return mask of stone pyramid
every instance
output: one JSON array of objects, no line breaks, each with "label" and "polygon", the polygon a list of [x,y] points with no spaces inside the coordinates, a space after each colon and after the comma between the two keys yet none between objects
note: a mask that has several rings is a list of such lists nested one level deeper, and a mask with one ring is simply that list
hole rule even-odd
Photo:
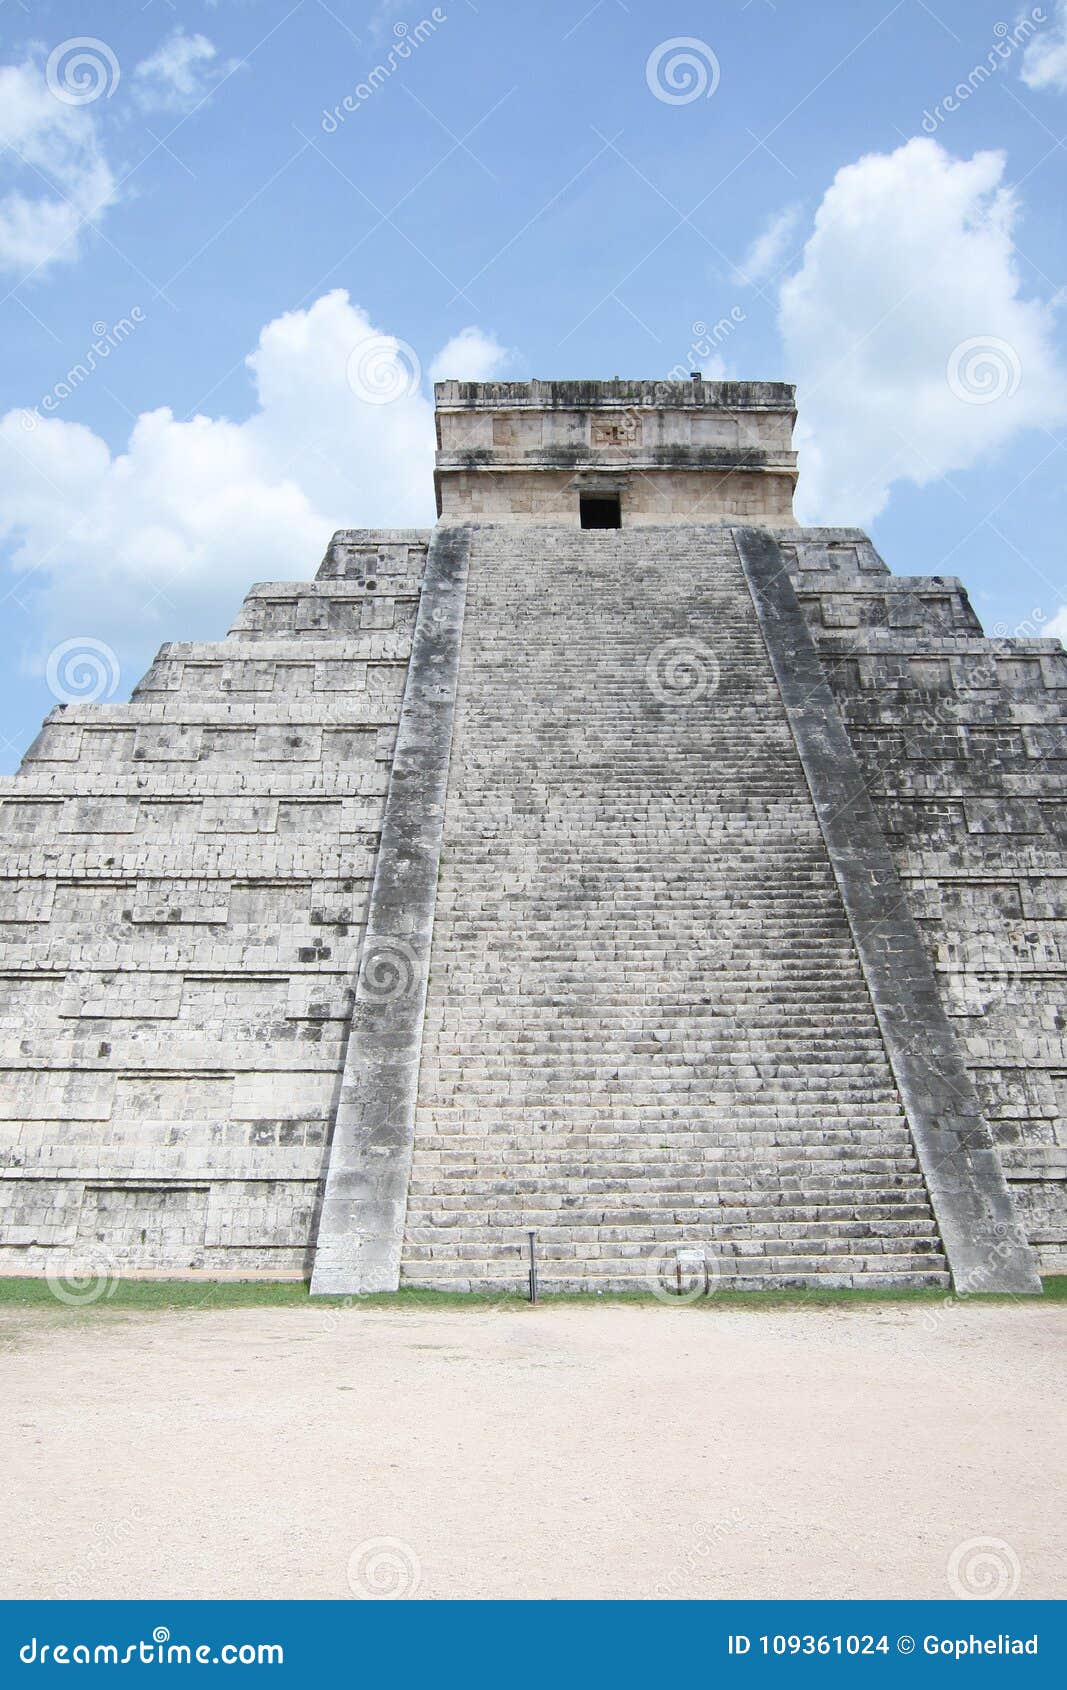
[{"label": "stone pyramid", "polygon": [[4,1002],[1,1270],[311,1278],[313,1292],[521,1284],[532,1231],[546,1288],[607,1290],[670,1283],[677,1259],[703,1255],[711,1282],[744,1288],[820,1284],[1031,1291],[1064,1263],[1067,1065],[1063,1028],[1067,656],[1055,640],[986,638],[957,579],[892,576],[863,533],[794,523],[793,390],[786,385],[694,382],[438,384],[437,528],[337,533],[315,580],[254,585],[225,641],[164,646],[128,704],[59,706],[0,796]]}]

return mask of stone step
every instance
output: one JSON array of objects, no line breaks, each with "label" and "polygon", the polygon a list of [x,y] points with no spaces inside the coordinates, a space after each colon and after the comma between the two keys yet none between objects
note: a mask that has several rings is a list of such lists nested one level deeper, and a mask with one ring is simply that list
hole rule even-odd
[{"label": "stone step", "polygon": [[474,1204],[467,1210],[430,1210],[424,1215],[424,1224],[408,1227],[410,1243],[445,1248],[449,1227],[482,1244],[501,1236],[536,1230],[538,1249],[570,1248],[579,1243],[658,1241],[666,1224],[696,1229],[705,1243],[726,1242],[736,1245],[765,1241],[799,1253],[818,1250],[821,1241],[877,1239],[882,1250],[924,1248],[931,1242],[939,1250],[939,1236],[933,1221],[920,1218],[862,1220],[848,1217],[830,1220],[801,1215],[795,1221],[722,1219],[715,1210],[704,1211],[690,1204],[680,1208],[640,1209],[630,1213],[591,1209],[574,1210],[573,1214],[542,1210],[480,1209]]},{"label": "stone step", "polygon": [[[832,1155],[834,1145],[862,1142],[856,1135],[895,1131],[897,1148],[910,1145],[904,1126],[889,1102],[880,1111],[868,1108],[858,1118],[854,1107],[842,1105],[836,1121],[828,1109],[792,1114],[768,1112],[759,1126],[744,1123],[758,1119],[753,1110],[704,1108],[697,1119],[680,1120],[697,1112],[680,1101],[669,1109],[644,1112],[627,1105],[633,1124],[628,1130],[618,1114],[587,1110],[584,1120],[561,1109],[552,1114],[534,1105],[510,1102],[489,1113],[462,1107],[451,1113],[438,1104],[425,1122],[435,1126],[439,1149],[453,1153],[521,1155],[538,1145],[550,1144],[555,1155],[605,1154],[614,1149],[643,1153],[705,1146],[708,1154],[729,1144],[754,1152],[793,1140],[817,1155]],[[497,1130],[483,1131],[488,1124]]]},{"label": "stone step", "polygon": [[693,1211],[721,1224],[818,1224],[823,1218],[833,1222],[900,1218],[909,1223],[933,1221],[922,1187],[916,1182],[899,1188],[899,1202],[892,1204],[884,1191],[832,1186],[823,1191],[812,1187],[799,1192],[768,1185],[765,1189],[721,1190],[696,1181],[672,1187],[652,1186],[628,1178],[622,1169],[613,1184],[601,1175],[591,1182],[553,1182],[548,1178],[528,1178],[523,1170],[513,1181],[414,1182],[412,1189],[413,1213],[458,1217],[506,1213],[521,1205],[523,1213],[541,1214],[558,1219],[579,1214],[595,1214],[607,1220]]},{"label": "stone step", "polygon": [[[857,1258],[859,1267],[838,1263],[824,1269],[783,1261],[776,1264],[745,1264],[744,1268],[718,1266],[710,1281],[712,1298],[720,1290],[741,1292],[846,1289],[925,1289],[949,1291],[952,1283],[947,1268],[896,1264],[890,1269],[880,1258]],[[659,1273],[636,1274],[629,1263],[606,1261],[587,1265],[579,1276],[558,1271],[538,1276],[542,1294],[579,1293],[648,1293],[655,1285],[664,1300],[670,1300]],[[525,1265],[518,1261],[514,1271],[483,1272],[474,1277],[468,1272],[415,1264],[402,1271],[402,1283],[415,1289],[510,1293],[525,1292],[527,1283]]]},{"label": "stone step", "polygon": [[[943,1261],[935,1238],[866,1238],[859,1240],[838,1235],[819,1238],[795,1235],[785,1238],[723,1239],[718,1243],[724,1257],[742,1263],[747,1271],[757,1271],[759,1262],[805,1263],[810,1268],[824,1261],[832,1267],[843,1258],[853,1263],[858,1258],[879,1259],[882,1266],[913,1264],[938,1269]],[[579,1228],[570,1237],[537,1243],[537,1253],[550,1269],[552,1263],[576,1260],[594,1262],[604,1257],[635,1261],[655,1259],[660,1251],[706,1243],[690,1229],[663,1225],[642,1230]],[[461,1235],[450,1229],[431,1229],[432,1243],[407,1242],[404,1259],[410,1263],[502,1263],[529,1248],[527,1238],[521,1235],[504,1242],[489,1230],[475,1227]],[[715,1254],[709,1242],[708,1254]]]},{"label": "stone step", "polygon": [[[524,1224],[542,1234],[548,1275],[559,1251],[575,1284],[633,1280],[633,1254],[701,1232],[758,1264],[745,1274],[855,1277],[878,1272],[941,1279],[944,1263],[904,1116],[749,593],[729,534],[524,534],[475,530],[424,1040],[404,1275],[495,1281],[495,1250],[520,1256]],[[646,667],[666,641],[696,636],[716,653],[717,686],[678,704],[649,688]]]},{"label": "stone step", "polygon": [[926,1194],[916,1168],[894,1172],[883,1167],[866,1173],[829,1173],[821,1179],[814,1173],[786,1175],[776,1166],[774,1184],[768,1179],[758,1185],[727,1170],[721,1177],[709,1177],[707,1171],[681,1168],[669,1178],[650,1179],[641,1165],[603,1167],[586,1173],[579,1188],[573,1178],[524,1168],[513,1171],[448,1170],[443,1180],[439,1168],[418,1163],[412,1179],[412,1193],[431,1205],[435,1192],[440,1203],[460,1202],[469,1196],[473,1206],[492,1197],[498,1202],[510,1192],[523,1192],[528,1200],[539,1197],[543,1204],[573,1202],[577,1191],[586,1202],[601,1202],[610,1193],[622,1204],[632,1192],[639,1192],[656,1202],[663,1191],[691,1201],[708,1193],[722,1206],[739,1207],[785,1204],[858,1208],[862,1204],[926,1203]]}]

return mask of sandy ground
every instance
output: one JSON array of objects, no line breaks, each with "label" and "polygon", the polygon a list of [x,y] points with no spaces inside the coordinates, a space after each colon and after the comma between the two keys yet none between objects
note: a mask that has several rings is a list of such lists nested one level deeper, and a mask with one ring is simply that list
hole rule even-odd
[{"label": "sandy ground", "polygon": [[1039,1306],[908,1305],[779,1311],[619,1306],[460,1311],[279,1309],[177,1313],[4,1309],[0,1315],[0,1411],[5,1422],[0,1534],[4,1597],[336,1597],[393,1591],[426,1597],[952,1597],[962,1582],[1036,1598],[1067,1595],[1067,1531],[1062,1487],[1067,1304]]}]

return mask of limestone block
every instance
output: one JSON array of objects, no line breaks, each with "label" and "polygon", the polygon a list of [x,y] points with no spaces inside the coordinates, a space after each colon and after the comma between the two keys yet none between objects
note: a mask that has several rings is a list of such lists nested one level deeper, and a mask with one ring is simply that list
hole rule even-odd
[{"label": "limestone block", "polygon": [[0,923],[45,923],[50,920],[55,899],[55,882],[50,880],[0,880]]},{"label": "limestone block", "polygon": [[121,1019],[172,1019],[181,1013],[182,981],[180,976],[142,971],[136,974],[79,973],[68,976],[65,992],[58,1011],[61,1017]]},{"label": "limestone block", "polygon": [[40,1072],[6,1069],[0,1073],[0,1119],[7,1121],[108,1121],[111,1117],[115,1092],[115,1076],[87,1071],[76,1072],[61,1070]]}]

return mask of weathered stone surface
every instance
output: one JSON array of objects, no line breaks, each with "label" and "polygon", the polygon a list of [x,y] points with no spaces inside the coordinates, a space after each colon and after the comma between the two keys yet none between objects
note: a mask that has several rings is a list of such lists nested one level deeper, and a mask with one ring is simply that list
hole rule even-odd
[{"label": "weathered stone surface", "polygon": [[0,932],[4,940],[0,1042],[0,1270],[37,1272],[53,1258],[103,1259],[117,1270],[298,1275],[306,1270],[351,1009],[351,991],[375,861],[428,534],[409,531],[336,535],[318,580],[253,587],[227,641],[164,647],[129,704],[55,709],[16,778],[0,782]]},{"label": "weathered stone surface", "polygon": [[955,1286],[973,1291],[1037,1292],[1041,1289],[1033,1256],[1019,1224],[996,1150],[954,1031],[941,1003],[933,973],[876,817],[862,772],[838,712],[780,549],[768,533],[740,530],[735,536],[789,720],[911,1131]]},{"label": "weathered stone surface", "polygon": [[[1067,782],[1067,657],[1058,641],[1039,638],[1040,618],[1017,636],[986,639],[961,583],[954,577],[894,577],[857,531],[780,532],[779,540],[936,977],[940,999],[955,1029],[1026,1233],[1045,1272],[1067,1270],[1067,880],[1063,820]],[[861,578],[852,560],[861,547],[872,561]]]},{"label": "weathered stone surface", "polygon": [[711,526],[601,534],[562,529],[473,528],[464,644],[421,1073],[403,1278],[412,1284],[513,1284],[521,1274],[526,1228],[535,1228],[546,1282],[594,1288],[656,1281],[658,1258],[684,1244],[706,1244],[718,1279],[740,1285],[799,1281],[948,1283],[944,1262],[904,1115],[731,530]]},{"label": "weathered stone surface", "polygon": [[439,514],[446,520],[578,524],[578,494],[610,492],[622,497],[625,525],[724,520],[791,523],[797,460],[790,441],[795,413],[794,388],[784,384],[696,381],[626,382],[439,383],[436,388],[439,441],[436,475]]},{"label": "weathered stone surface", "polygon": [[467,576],[469,538],[465,530],[438,529],[430,543],[380,838],[316,1245],[312,1289],[313,1293],[391,1291],[398,1283],[414,1129],[414,1114],[438,877]]},{"label": "weathered stone surface", "polygon": [[[335,536],[316,580],[254,585],[225,642],[164,646],[129,704],[53,710],[16,778],[0,782],[0,1268],[20,1272],[101,1255],[118,1270],[297,1276],[315,1267],[315,1289],[362,1290],[397,1282],[515,1284],[528,1226],[537,1230],[546,1284],[643,1283],[659,1255],[697,1246],[729,1283],[946,1283],[950,1265],[962,1289],[990,1252],[1030,1285],[1014,1213],[1046,1269],[1067,1267],[1065,732],[1067,661],[1057,641],[986,638],[957,579],[893,577],[863,533],[793,523],[792,390],[778,383],[442,384],[438,486],[447,512],[425,580],[426,532],[346,530]],[[780,547],[837,710],[793,615],[792,642],[768,652],[730,524],[760,530],[742,549]],[[580,494],[620,493],[622,530],[582,532]],[[865,785],[844,829],[819,788],[846,768]],[[895,875],[906,907],[896,925],[866,918]],[[803,669],[821,709],[815,726],[786,683]],[[961,1110],[923,1104],[922,1084],[954,1088]],[[458,699],[451,779],[443,798],[453,695]]]}]

